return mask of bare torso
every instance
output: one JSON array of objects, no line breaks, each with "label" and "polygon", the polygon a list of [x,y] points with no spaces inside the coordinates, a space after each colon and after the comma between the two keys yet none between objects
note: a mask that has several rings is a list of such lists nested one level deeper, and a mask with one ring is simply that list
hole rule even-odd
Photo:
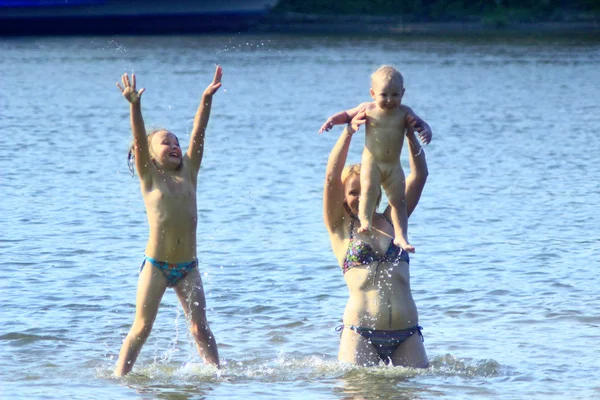
[{"label": "bare torso", "polygon": [[141,190],[146,207],[150,233],[146,250],[146,255],[161,261],[174,263],[192,261],[196,256],[196,240],[197,218],[196,185],[184,158],[183,166],[180,170],[169,173],[162,172],[156,168],[152,168],[152,189],[148,191]]},{"label": "bare torso", "polygon": [[[400,262],[396,264],[389,262],[375,262],[370,264],[351,268],[344,275],[349,291],[349,297],[344,314],[344,324],[366,327],[373,329],[388,330],[405,329],[418,324],[418,313],[411,293],[409,267],[406,262]],[[394,232],[390,223],[382,215],[377,215],[373,220],[374,231],[369,234],[359,234],[354,231],[354,238],[367,242],[378,254],[385,254],[389,245]],[[332,247],[340,266],[343,265],[350,241],[350,216],[345,216],[343,231],[336,239],[332,238]]]},{"label": "bare torso", "polygon": [[370,152],[374,160],[378,165],[395,164],[399,163],[400,155],[403,147],[406,125],[406,116],[408,111],[407,107],[402,105],[392,110],[383,110],[372,103],[366,110],[367,117],[366,130],[365,149]]}]

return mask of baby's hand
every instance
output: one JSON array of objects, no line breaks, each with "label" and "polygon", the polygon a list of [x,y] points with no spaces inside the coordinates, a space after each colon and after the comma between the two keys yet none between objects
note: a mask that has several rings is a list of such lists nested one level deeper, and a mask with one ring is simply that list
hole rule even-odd
[{"label": "baby's hand", "polygon": [[318,133],[320,134],[326,131],[328,131],[334,126],[333,122],[330,117],[320,129]]},{"label": "baby's hand", "polygon": [[145,89],[143,88],[138,91],[136,89],[136,79],[135,74],[132,74],[131,83],[127,74],[126,72],[122,77],[123,87],[117,81],[116,85],[121,91],[124,97],[132,104],[139,102],[141,96]]},{"label": "baby's hand", "polygon": [[210,96],[214,95],[221,86],[222,71],[221,67],[217,65],[214,77],[212,83],[205,89],[204,94],[206,96]]},{"label": "baby's hand", "polygon": [[422,124],[422,121],[413,114],[407,114],[406,119],[407,123],[415,130],[418,132],[418,136],[423,144],[429,144],[432,138],[432,133],[430,129],[426,124]]}]

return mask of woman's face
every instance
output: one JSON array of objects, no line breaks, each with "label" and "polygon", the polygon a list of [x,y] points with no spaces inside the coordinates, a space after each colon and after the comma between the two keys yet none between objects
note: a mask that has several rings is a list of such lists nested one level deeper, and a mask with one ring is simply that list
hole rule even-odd
[{"label": "woman's face", "polygon": [[357,174],[353,174],[348,177],[344,185],[345,197],[345,201],[348,205],[353,214],[358,214],[359,207],[360,191],[361,190],[360,183],[360,176]]}]

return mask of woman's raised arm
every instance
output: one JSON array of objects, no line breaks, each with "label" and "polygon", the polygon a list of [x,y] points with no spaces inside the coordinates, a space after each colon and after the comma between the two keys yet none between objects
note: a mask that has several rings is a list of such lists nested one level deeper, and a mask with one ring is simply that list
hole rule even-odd
[{"label": "woman's raised arm", "polygon": [[410,216],[418,204],[428,176],[428,169],[424,150],[420,142],[417,137],[413,128],[409,126],[406,136],[409,147],[410,173],[406,179],[406,190],[405,195],[407,211],[407,216]]},{"label": "woman's raised arm", "polygon": [[360,126],[366,122],[366,110],[362,110],[347,124],[331,152],[328,160],[324,188],[323,204],[324,214],[324,222],[329,232],[334,231],[339,225],[343,216],[343,212],[344,190],[341,178],[343,169],[345,165],[349,148],[353,134],[358,130]]},{"label": "woman's raised arm", "polygon": [[[428,169],[424,150],[419,140],[416,135],[413,126],[407,127],[406,137],[409,149],[410,174],[406,177],[406,185],[405,194],[407,213],[408,218],[410,216],[418,204],[428,176]],[[388,205],[383,213],[389,218],[391,218],[391,207]]]}]

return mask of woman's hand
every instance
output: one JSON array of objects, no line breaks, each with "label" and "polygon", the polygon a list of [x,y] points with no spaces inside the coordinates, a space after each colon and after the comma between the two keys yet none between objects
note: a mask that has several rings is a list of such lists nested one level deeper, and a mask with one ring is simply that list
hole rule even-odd
[{"label": "woman's hand", "polygon": [[122,77],[123,87],[117,82],[116,84],[122,93],[125,98],[132,104],[138,103],[140,101],[142,93],[146,90],[143,88],[138,91],[136,89],[136,79],[135,74],[132,73],[131,82],[126,72]]},{"label": "woman's hand", "polygon": [[362,107],[356,115],[348,124],[346,128],[346,129],[349,134],[353,134],[357,131],[359,130],[360,126],[366,123],[366,109]]},{"label": "woman's hand", "polygon": [[210,96],[214,95],[221,86],[222,70],[221,66],[217,66],[213,80],[205,90],[204,92],[204,96]]}]

